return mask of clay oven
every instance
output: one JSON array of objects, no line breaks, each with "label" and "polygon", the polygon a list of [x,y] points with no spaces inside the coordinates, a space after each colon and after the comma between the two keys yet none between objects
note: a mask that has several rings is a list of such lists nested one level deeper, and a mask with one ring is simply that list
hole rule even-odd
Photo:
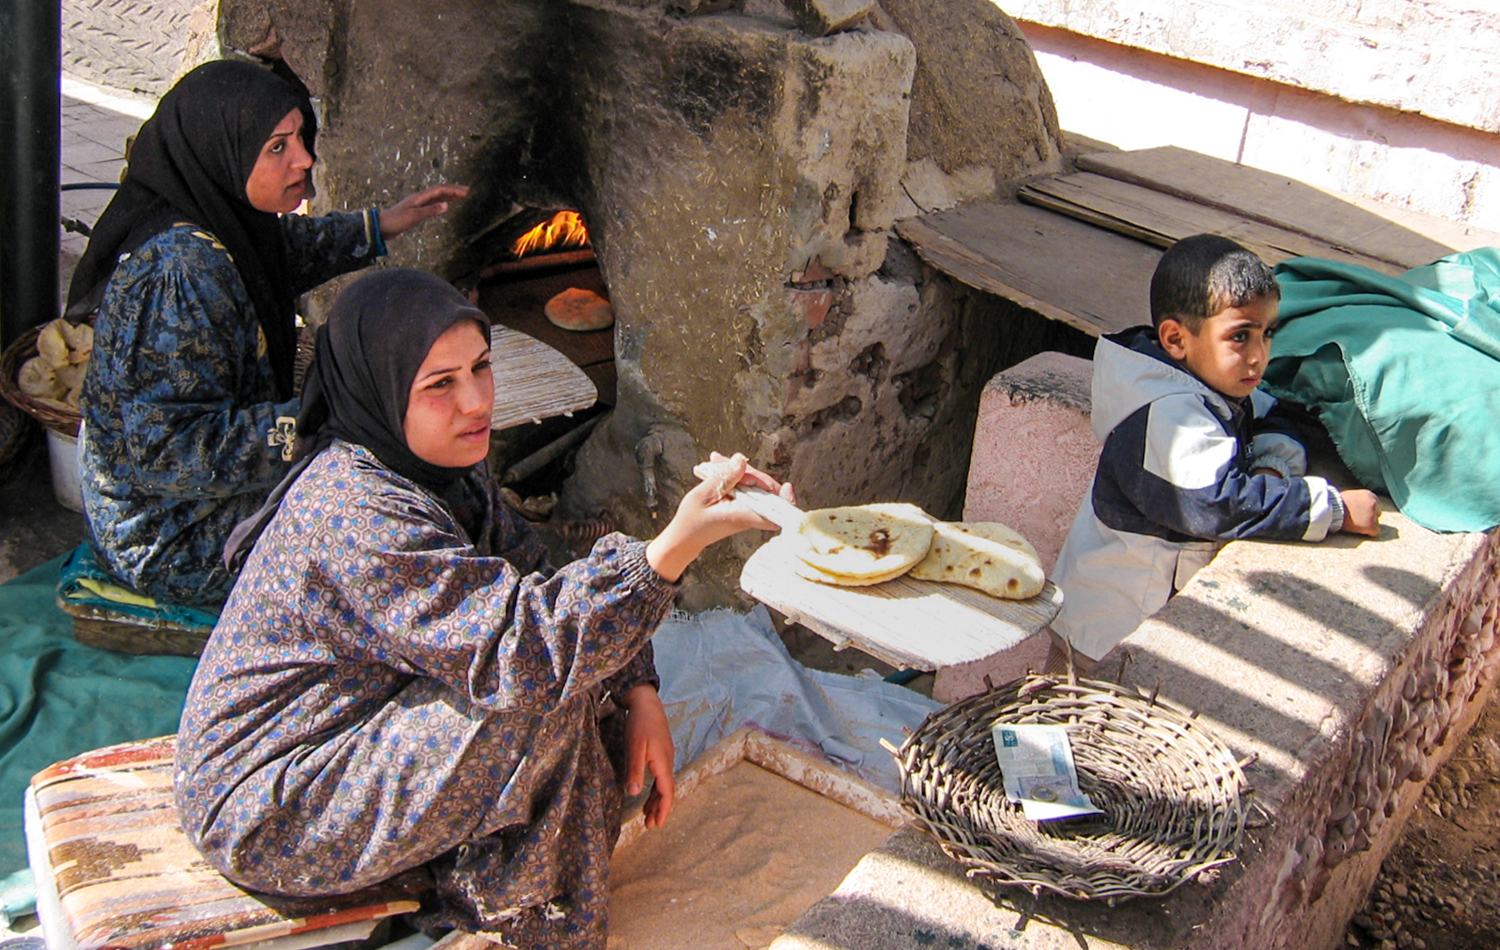
[{"label": "clay oven", "polygon": [[[1059,169],[1056,116],[1029,49],[1010,18],[986,0],[741,0],[713,3],[684,0],[221,0],[221,40],[248,49],[275,26],[285,54],[322,102],[320,200],[329,208],[364,206],[443,180],[469,182],[475,191],[459,215],[399,248],[395,258],[474,286],[526,215],[566,208],[582,213],[614,313],[612,408],[581,447],[558,508],[564,518],[609,516],[624,530],[650,537],[690,483],[692,463],[710,450],[739,451],[798,486],[805,505],[901,499],[950,515],[960,507],[974,415],[982,383],[998,368],[1004,328],[961,286],[927,272],[891,229],[898,218],[1012,191],[1019,180]],[[698,567],[686,606],[725,602],[751,538],[724,545]]]}]

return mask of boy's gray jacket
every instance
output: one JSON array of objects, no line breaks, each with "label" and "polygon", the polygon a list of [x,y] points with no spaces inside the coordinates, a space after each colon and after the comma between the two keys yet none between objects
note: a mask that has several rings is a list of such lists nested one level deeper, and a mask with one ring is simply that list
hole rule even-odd
[{"label": "boy's gray jacket", "polygon": [[[1289,429],[1264,418],[1276,400],[1257,390],[1240,403],[1223,396],[1180,367],[1161,348],[1151,327],[1137,327],[1101,339],[1096,348],[1092,389],[1092,427],[1103,446],[1098,468],[1059,557],[1052,580],[1063,590],[1064,605],[1052,628],[1085,655],[1098,660],[1153,613],[1228,541],[1239,538],[1319,541],[1342,525],[1343,507],[1338,491],[1321,478],[1306,475],[1306,452]],[[1281,476],[1251,475],[1259,467],[1276,470]]]}]

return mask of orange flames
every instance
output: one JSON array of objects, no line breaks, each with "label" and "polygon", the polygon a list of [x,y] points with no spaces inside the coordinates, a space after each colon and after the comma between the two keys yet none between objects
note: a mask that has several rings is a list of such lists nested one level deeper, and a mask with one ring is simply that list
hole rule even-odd
[{"label": "orange flames", "polygon": [[588,244],[589,238],[587,230],[580,215],[574,211],[560,211],[549,220],[529,230],[514,242],[512,251],[518,258],[537,251],[568,247],[580,247]]}]

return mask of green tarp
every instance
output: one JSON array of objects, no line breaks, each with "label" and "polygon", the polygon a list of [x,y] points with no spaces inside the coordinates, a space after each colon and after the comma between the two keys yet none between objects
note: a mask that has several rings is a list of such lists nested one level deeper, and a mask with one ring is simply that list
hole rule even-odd
[{"label": "green tarp", "polygon": [[24,792],[34,773],[60,760],[98,747],[176,732],[184,696],[197,661],[182,657],[137,656],[85,647],[73,640],[71,620],[55,603],[61,558],[40,566],[0,586],[0,882],[27,869],[22,809]]},{"label": "green tarp", "polygon": [[1389,496],[1401,511],[1417,523],[1438,531],[1481,531],[1500,524],[1500,250],[1487,248],[1453,255],[1395,278],[1352,264],[1313,258],[1293,258],[1278,265],[1275,272],[1283,293],[1280,328],[1275,337],[1263,388],[1278,397],[1306,405],[1319,415],[1348,467],[1363,486]]}]

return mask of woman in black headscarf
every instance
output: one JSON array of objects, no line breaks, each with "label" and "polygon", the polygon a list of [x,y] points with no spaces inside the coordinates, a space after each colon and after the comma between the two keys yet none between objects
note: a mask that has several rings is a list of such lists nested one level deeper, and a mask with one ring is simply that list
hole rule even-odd
[{"label": "woman in black headscarf", "polygon": [[82,490],[95,555],[114,578],[140,593],[173,603],[217,606],[232,581],[218,557],[231,527],[260,505],[287,467],[288,436],[297,407],[292,376],[296,349],[295,303],[299,294],[339,274],[367,265],[385,253],[384,238],[394,237],[467,193],[462,186],[441,186],[408,197],[388,210],[312,217],[288,214],[312,193],[312,110],[304,91],[262,67],[247,62],[217,61],[196,68],[168,91],[135,140],[125,180],[98,222],[70,286],[68,314],[78,320],[97,310],[93,355],[83,389]]},{"label": "woman in black headscarf", "polygon": [[[312,452],[232,545],[251,551],[199,664],[180,727],[175,792],[183,827],[215,868],[247,888],[301,897],[345,893],[426,864],[437,885],[423,925],[484,931],[509,948],[604,948],[608,861],[616,832],[622,791],[639,794],[648,770],[657,781],[645,806],[648,827],[664,822],[672,804],[672,747],[647,640],[670,609],[681,573],[706,546],[743,529],[773,526],[723,495],[723,487],[743,483],[791,493],[738,457],[716,461],[714,479],[687,492],[668,527],[650,543],[609,534],[586,556],[553,572],[529,527],[503,504],[485,463],[493,394],[486,320],[449,286],[420,270],[387,269],[359,278],[340,295],[321,334],[299,422],[299,453]],[[625,709],[625,717],[602,715],[610,703]]]}]

